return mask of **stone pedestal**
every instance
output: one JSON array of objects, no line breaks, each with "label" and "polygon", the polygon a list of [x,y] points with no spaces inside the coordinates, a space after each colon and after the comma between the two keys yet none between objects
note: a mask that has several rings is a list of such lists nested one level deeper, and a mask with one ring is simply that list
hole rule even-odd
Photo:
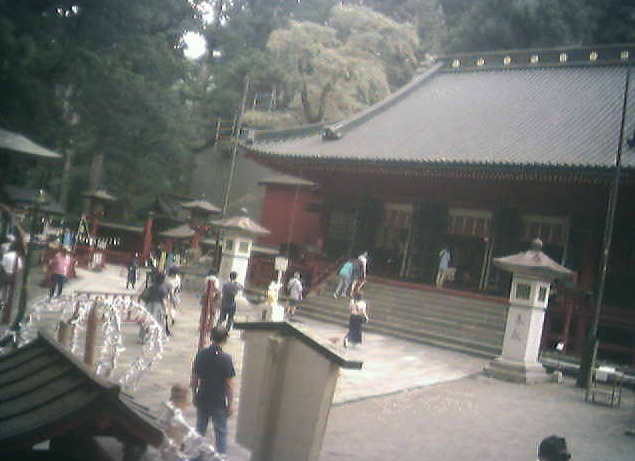
[{"label": "stone pedestal", "polygon": [[530,384],[548,381],[548,377],[544,367],[537,361],[544,318],[544,309],[537,307],[511,305],[508,313],[502,355],[490,363],[486,370],[488,376],[507,381]]},{"label": "stone pedestal", "polygon": [[362,362],[345,360],[330,347],[287,323],[257,322],[253,323],[236,323],[235,328],[244,330],[245,345],[241,375],[240,408],[237,420],[236,441],[253,452],[251,461],[269,461],[292,460],[314,461],[318,459],[340,367],[360,369]]}]

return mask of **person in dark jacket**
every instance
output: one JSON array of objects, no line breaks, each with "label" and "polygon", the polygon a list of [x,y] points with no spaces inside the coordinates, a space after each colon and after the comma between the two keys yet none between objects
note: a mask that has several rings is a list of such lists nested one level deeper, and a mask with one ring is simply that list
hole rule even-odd
[{"label": "person in dark jacket", "polygon": [[236,374],[231,356],[223,351],[222,347],[228,339],[228,332],[223,326],[217,326],[212,329],[211,337],[212,343],[209,347],[200,350],[196,355],[193,363],[191,384],[197,415],[196,430],[202,435],[206,435],[209,419],[211,418],[214,431],[217,451],[224,455],[227,450],[227,420],[233,413],[234,378]]}]

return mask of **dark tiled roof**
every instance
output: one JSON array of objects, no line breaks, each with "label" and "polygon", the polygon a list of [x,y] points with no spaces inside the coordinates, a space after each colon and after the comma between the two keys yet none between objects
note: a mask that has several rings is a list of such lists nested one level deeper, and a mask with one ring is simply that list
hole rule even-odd
[{"label": "dark tiled roof", "polygon": [[129,396],[121,392],[119,386],[97,377],[73,356],[60,348],[55,340],[41,333],[37,340],[28,345],[0,358],[0,458],[9,451],[26,449],[40,442],[74,432],[93,435],[115,435],[128,436],[143,442],[158,445],[163,437],[154,418]]},{"label": "dark tiled roof", "polygon": [[[614,165],[618,142],[627,67],[623,65],[573,65],[520,67],[456,71],[446,62],[445,67],[434,69],[419,77],[404,90],[363,114],[334,127],[330,141],[317,136],[274,143],[257,143],[247,148],[255,155],[317,160],[368,161],[386,163],[559,166],[563,167],[606,168]],[[625,140],[631,136],[635,127],[635,82],[631,83],[625,128]],[[623,166],[635,167],[635,155],[628,155],[628,148],[623,156]]]}]

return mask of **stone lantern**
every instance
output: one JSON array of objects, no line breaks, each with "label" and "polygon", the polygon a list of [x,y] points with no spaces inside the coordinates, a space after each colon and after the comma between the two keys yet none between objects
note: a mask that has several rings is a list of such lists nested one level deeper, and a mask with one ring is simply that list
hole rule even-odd
[{"label": "stone lantern", "polygon": [[210,227],[208,221],[211,216],[220,214],[222,210],[209,202],[204,200],[196,200],[185,203],[181,203],[181,207],[190,211],[190,226],[195,232],[195,233],[191,241],[193,249],[198,249],[198,243],[204,234],[209,231]]},{"label": "stone lantern", "polygon": [[554,280],[572,277],[573,272],[557,263],[542,252],[543,242],[539,239],[535,239],[530,250],[506,257],[494,258],[494,265],[513,274],[509,298],[510,302],[503,345],[502,355],[491,362],[486,369],[486,374],[501,380],[524,383],[534,383],[546,381],[547,377],[546,371],[538,361],[538,357],[545,313],[548,303],[551,285]]},{"label": "stone lantern", "polygon": [[90,231],[91,237],[96,239],[97,235],[99,221],[102,219],[105,214],[107,204],[117,201],[115,197],[111,195],[103,189],[98,189],[82,193],[82,195],[88,202],[88,216],[91,226]]},{"label": "stone lantern", "polygon": [[[88,200],[88,219],[90,223],[88,258],[88,266],[91,268],[102,268],[105,263],[102,252],[96,252],[97,247],[101,245],[97,237],[99,223],[105,214],[107,204],[117,201],[118,200],[103,189],[96,189],[82,194],[83,197]],[[102,247],[101,250],[106,249]]]},{"label": "stone lantern", "polygon": [[237,281],[244,285],[248,268],[253,242],[257,236],[269,234],[269,231],[247,216],[235,216],[212,223],[222,230],[223,235],[222,256],[220,265],[218,275],[221,280],[229,280],[229,273],[234,272],[238,273]]}]

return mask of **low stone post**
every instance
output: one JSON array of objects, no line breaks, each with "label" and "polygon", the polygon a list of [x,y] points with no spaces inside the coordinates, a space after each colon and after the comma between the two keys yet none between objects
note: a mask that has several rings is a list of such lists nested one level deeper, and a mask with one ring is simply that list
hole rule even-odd
[{"label": "low stone post", "polygon": [[91,306],[87,321],[84,357],[84,363],[90,368],[94,367],[96,337],[97,333],[97,328],[99,321],[98,317],[99,311],[99,306],[97,300]]},{"label": "low stone post", "polygon": [[72,331],[72,327],[68,321],[63,321],[63,320],[59,322],[58,337],[58,342],[65,348],[69,348],[71,340]]}]

